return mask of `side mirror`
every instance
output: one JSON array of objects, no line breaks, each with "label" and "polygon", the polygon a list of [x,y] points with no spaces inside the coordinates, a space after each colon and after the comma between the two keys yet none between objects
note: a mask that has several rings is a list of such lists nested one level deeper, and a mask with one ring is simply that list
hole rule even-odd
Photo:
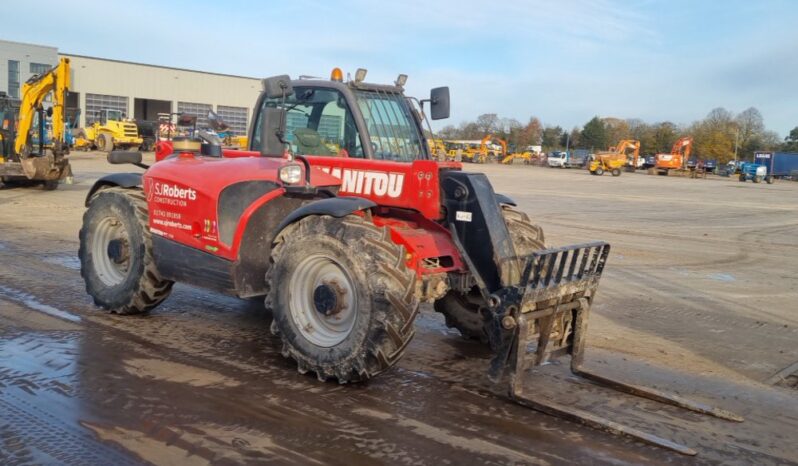
[{"label": "side mirror", "polygon": [[284,108],[265,107],[262,115],[261,124],[260,152],[262,156],[282,157],[285,147],[283,140],[282,130],[286,116],[286,112]]},{"label": "side mirror", "polygon": [[439,87],[431,90],[430,96],[431,110],[431,119],[436,120],[449,118],[450,114],[450,102],[449,87]]},{"label": "side mirror", "polygon": [[267,78],[262,80],[263,91],[268,99],[276,99],[285,96],[293,95],[293,90],[290,77],[286,74]]},{"label": "side mirror", "polygon": [[132,164],[136,165],[141,164],[142,160],[142,156],[141,152],[123,151],[112,151],[107,155],[107,159],[108,163],[113,164]]}]

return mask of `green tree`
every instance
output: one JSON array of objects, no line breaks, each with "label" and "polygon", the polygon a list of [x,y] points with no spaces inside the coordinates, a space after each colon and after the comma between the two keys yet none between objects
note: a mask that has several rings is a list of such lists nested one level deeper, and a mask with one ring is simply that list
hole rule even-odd
[{"label": "green tree", "polygon": [[792,152],[798,152],[798,125],[792,129],[787,137],[785,137],[784,143],[781,148],[782,150]]},{"label": "green tree", "polygon": [[630,139],[632,135],[630,124],[624,120],[616,118],[603,118],[602,121],[605,125],[607,146],[615,146],[620,141],[626,139]]},{"label": "green tree", "polygon": [[560,139],[560,147],[572,149],[576,147],[580,147],[582,140],[581,133],[579,128],[575,127],[569,132],[563,132]]},{"label": "green tree", "polygon": [[669,153],[673,144],[678,138],[677,133],[678,129],[675,124],[665,121],[667,122],[661,122],[656,124],[653,129],[653,139],[654,143],[652,153]]},{"label": "green tree", "polygon": [[607,129],[603,121],[597,116],[596,116],[586,123],[581,132],[581,136],[579,140],[579,145],[582,147],[596,150],[608,148],[608,134]]},{"label": "green tree", "polygon": [[542,142],[543,150],[547,152],[561,147],[560,144],[560,140],[563,134],[563,129],[559,126],[546,126],[542,131]]}]

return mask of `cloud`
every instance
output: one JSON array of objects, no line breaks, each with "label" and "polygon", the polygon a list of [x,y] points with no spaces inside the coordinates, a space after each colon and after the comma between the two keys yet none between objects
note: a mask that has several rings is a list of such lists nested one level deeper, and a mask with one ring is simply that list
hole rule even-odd
[{"label": "cloud", "polygon": [[[400,2],[298,0],[276,3],[257,3],[241,0],[160,2],[153,0],[131,2],[84,1],[77,7],[53,0],[37,2],[37,23],[60,26],[30,29],[26,5],[15,1],[5,8],[4,38],[53,45],[66,52],[257,77],[279,74],[326,76],[334,65],[349,71],[366,66],[371,81],[392,81],[399,72],[409,73],[408,89],[423,97],[430,87],[448,84],[453,89],[453,123],[488,112],[524,120],[534,114],[548,123],[569,127],[582,124],[595,114],[690,123],[718,105],[736,109],[758,106],[769,124],[782,133],[798,123],[786,104],[793,86],[790,81],[798,64],[792,59],[797,36],[792,32],[798,4],[778,1],[747,2],[740,0],[707,3],[678,0],[667,2],[604,0],[560,1],[409,0]],[[107,21],[100,15],[79,14],[75,11],[108,11]]]}]

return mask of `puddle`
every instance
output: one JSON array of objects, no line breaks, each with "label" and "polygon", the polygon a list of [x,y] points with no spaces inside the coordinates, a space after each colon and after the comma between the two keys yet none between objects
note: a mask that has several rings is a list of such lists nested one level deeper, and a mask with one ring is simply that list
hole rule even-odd
[{"label": "puddle", "polygon": [[725,282],[732,282],[736,281],[735,277],[733,275],[725,273],[713,273],[715,274],[710,274],[709,273],[708,278],[718,281]]},{"label": "puddle", "polygon": [[16,302],[36,311],[44,313],[48,315],[73,322],[81,322],[81,317],[71,313],[40,302],[36,297],[30,294],[4,286],[0,285],[0,295],[8,299]]},{"label": "puddle", "polygon": [[68,269],[75,270],[80,270],[81,266],[80,261],[78,257],[74,255],[48,255],[43,258],[44,262],[62,266]]}]

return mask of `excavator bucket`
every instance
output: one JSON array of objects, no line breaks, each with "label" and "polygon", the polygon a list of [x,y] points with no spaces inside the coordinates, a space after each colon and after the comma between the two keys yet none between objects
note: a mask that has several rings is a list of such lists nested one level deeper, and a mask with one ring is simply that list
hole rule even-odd
[{"label": "excavator bucket", "polygon": [[574,374],[595,383],[615,390],[734,422],[742,422],[743,418],[733,413],[661,391],[616,380],[593,373],[583,368],[587,324],[591,308],[610,249],[609,244],[602,242],[584,244],[540,251],[525,258],[521,284],[527,285],[507,288],[494,300],[498,303],[494,338],[497,354],[491,363],[489,376],[493,382],[504,381],[509,372],[509,395],[515,402],[539,411],[619,435],[624,435],[687,455],[696,455],[696,451],[686,446],[602,417],[575,407],[562,404],[530,394],[523,385],[524,373],[530,367],[543,365],[554,358],[571,355],[570,371]]}]

